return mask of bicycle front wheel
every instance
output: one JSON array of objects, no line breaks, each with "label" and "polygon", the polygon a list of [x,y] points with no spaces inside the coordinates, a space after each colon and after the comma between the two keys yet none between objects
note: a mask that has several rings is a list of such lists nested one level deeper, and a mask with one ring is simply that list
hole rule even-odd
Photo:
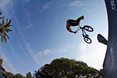
[{"label": "bicycle front wheel", "polygon": [[93,43],[92,42],[92,40],[88,37],[84,37],[84,41],[89,44]]},{"label": "bicycle front wheel", "polygon": [[93,32],[94,31],[92,27],[87,25],[84,25],[83,29],[87,30],[85,31]]}]

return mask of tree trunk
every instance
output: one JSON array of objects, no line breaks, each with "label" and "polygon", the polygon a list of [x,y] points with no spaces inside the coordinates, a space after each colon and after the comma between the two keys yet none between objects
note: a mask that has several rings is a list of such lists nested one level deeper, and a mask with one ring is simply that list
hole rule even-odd
[{"label": "tree trunk", "polygon": [[107,29],[109,29],[108,36],[108,40],[107,49],[103,65],[103,78],[117,78],[117,0],[105,0],[105,2],[107,9],[108,20],[108,24],[109,28]]}]

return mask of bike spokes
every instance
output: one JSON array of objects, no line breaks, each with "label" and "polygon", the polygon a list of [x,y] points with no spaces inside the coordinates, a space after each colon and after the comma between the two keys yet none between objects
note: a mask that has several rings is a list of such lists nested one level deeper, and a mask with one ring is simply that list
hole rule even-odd
[{"label": "bike spokes", "polygon": [[91,27],[92,26],[84,25],[83,29],[84,29],[89,32],[93,32],[93,28]]},{"label": "bike spokes", "polygon": [[[89,38],[89,34],[88,36],[85,31],[84,31],[82,35],[84,37],[84,41],[89,44],[93,41]],[[84,34],[84,32],[85,32],[85,33]]]},{"label": "bike spokes", "polygon": [[93,42],[92,41],[89,37],[84,37],[84,41],[89,44]]},{"label": "bike spokes", "polygon": [[[82,35],[84,37],[84,41],[89,44],[92,43],[92,40],[89,38],[89,35],[86,33],[86,31],[92,32],[93,31],[93,28],[89,26],[87,26],[85,25],[84,27],[80,27],[82,29]],[[85,30],[87,30],[85,31]]]}]

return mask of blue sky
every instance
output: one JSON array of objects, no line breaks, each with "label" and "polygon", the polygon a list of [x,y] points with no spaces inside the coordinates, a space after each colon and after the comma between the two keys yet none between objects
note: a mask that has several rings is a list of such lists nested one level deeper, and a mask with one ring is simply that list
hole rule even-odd
[{"label": "blue sky", "polygon": [[[79,60],[81,60],[87,63],[88,65],[101,70],[106,50],[106,46],[97,42],[97,34],[100,33],[104,35],[107,39],[107,33],[108,29],[107,24],[108,26],[107,20],[107,16],[106,11],[105,4],[103,0],[92,0],[88,1],[84,0],[21,0],[0,0],[0,8],[3,13],[7,18],[11,18],[12,20],[12,30],[14,31],[9,33],[10,39],[9,39],[7,44],[4,44],[0,43],[0,54],[3,59],[4,57],[4,66],[6,70],[14,73],[20,73],[24,74],[28,72],[33,72],[38,69],[45,64],[50,63],[53,59],[63,57]],[[88,33],[93,41],[90,45],[84,42],[80,31],[76,34],[69,33],[66,29],[66,20],[69,19],[76,19],[82,15],[86,18],[82,22],[81,20],[81,25],[89,25],[93,27],[94,28],[94,32],[92,33]]]}]

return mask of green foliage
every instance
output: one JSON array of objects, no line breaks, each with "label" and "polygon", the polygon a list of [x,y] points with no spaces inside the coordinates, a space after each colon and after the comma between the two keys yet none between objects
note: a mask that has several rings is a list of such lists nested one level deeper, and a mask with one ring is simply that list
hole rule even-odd
[{"label": "green foliage", "polygon": [[13,73],[9,72],[7,72],[7,74],[8,78],[15,78]]},{"label": "green foliage", "polygon": [[66,76],[68,78],[75,78],[76,75],[79,75],[77,76],[82,75],[84,76],[85,74],[85,76],[91,74],[95,74],[99,72],[99,71],[93,68],[88,66],[87,64],[81,61],[77,61],[73,59],[61,58],[59,59],[57,59],[53,60],[50,64],[46,64],[41,68],[42,69],[38,71],[41,71],[38,73],[43,73],[43,75],[50,75],[56,78],[58,78]]},{"label": "green foliage", "polygon": [[8,78],[33,78],[33,74],[32,76],[31,72],[28,72],[26,75],[26,77],[19,73],[15,74],[14,74],[10,72],[8,72],[7,75]]},{"label": "green foliage", "polygon": [[24,78],[20,73],[18,74],[17,74],[13,77],[16,78]]},{"label": "green foliage", "polygon": [[50,64],[46,64],[37,71],[34,72],[34,77],[31,72],[26,73],[26,76],[21,75],[23,74],[17,73],[19,74],[15,74],[8,72],[7,74],[8,78],[59,78],[63,77],[68,78],[75,78],[77,75],[77,77],[81,75],[84,76],[86,76],[88,78],[93,78],[90,76],[93,76],[97,74],[99,76],[94,77],[96,78],[100,78],[98,77],[102,75],[102,70],[99,71],[93,68],[88,66],[85,62],[79,61],[72,59],[62,58],[58,58],[60,59],[54,59]]},{"label": "green foliage", "polygon": [[11,31],[12,31],[11,28],[11,19],[9,20],[10,19],[6,19],[6,21],[4,16],[0,16],[1,21],[0,24],[0,31],[1,41],[6,43],[7,41],[8,38],[9,40],[9,36],[6,34]]},{"label": "green foliage", "polygon": [[26,74],[26,78],[33,78],[33,74],[32,76],[31,72],[29,72]]}]

